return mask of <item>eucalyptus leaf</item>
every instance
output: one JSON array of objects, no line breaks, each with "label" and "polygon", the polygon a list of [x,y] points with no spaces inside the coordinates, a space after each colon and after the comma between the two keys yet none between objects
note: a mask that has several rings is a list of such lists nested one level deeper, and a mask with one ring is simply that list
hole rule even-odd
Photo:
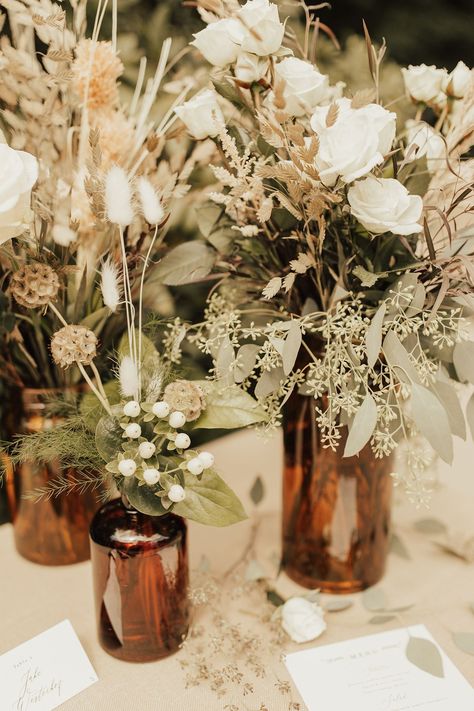
[{"label": "eucalyptus leaf", "polygon": [[353,606],[354,602],[351,598],[342,598],[338,599],[336,598],[328,601],[324,605],[324,610],[328,612],[338,612],[343,611]]},{"label": "eucalyptus leaf", "polygon": [[376,404],[370,393],[367,393],[360,407],[356,413],[351,425],[349,431],[344,452],[344,457],[350,457],[360,452],[370,439],[376,426],[377,418],[377,411]]},{"label": "eucalyptus leaf", "polygon": [[406,656],[409,661],[420,669],[436,677],[443,678],[444,674],[443,661],[438,647],[431,641],[427,639],[410,636],[406,649]]},{"label": "eucalyptus leaf", "polygon": [[301,328],[297,321],[293,320],[290,324],[290,326],[284,345],[282,354],[283,368],[285,375],[289,375],[293,369],[301,346],[302,338]]},{"label": "eucalyptus leaf", "polygon": [[379,587],[373,587],[366,589],[362,595],[362,602],[365,608],[370,611],[375,612],[386,610],[388,605],[388,601],[385,592]]},{"label": "eucalyptus leaf", "polygon": [[391,329],[386,335],[383,341],[382,349],[386,359],[391,368],[396,370],[396,373],[399,380],[408,384],[412,382],[417,383],[421,382],[417,372],[411,360],[407,351],[396,334]]},{"label": "eucalyptus leaf", "polygon": [[226,335],[219,348],[216,359],[216,370],[218,378],[224,383],[230,384],[233,380],[233,365],[235,361],[235,353],[231,341]]},{"label": "eucalyptus leaf", "polygon": [[380,624],[384,624],[395,619],[396,619],[396,615],[388,614],[384,615],[376,615],[373,617],[369,619],[369,624],[377,625]]},{"label": "eucalyptus leaf", "polygon": [[206,397],[206,407],[200,418],[194,423],[196,428],[212,429],[216,428],[225,429],[231,429],[243,427],[265,421],[266,413],[256,400],[248,393],[237,385],[223,385],[218,382],[212,385],[206,381],[196,381],[204,390]]},{"label": "eucalyptus leaf", "polygon": [[372,368],[380,356],[383,335],[382,330],[383,323],[386,312],[386,304],[384,301],[380,306],[372,319],[366,334],[367,361],[370,368]]},{"label": "eucalyptus leaf", "polygon": [[452,434],[466,440],[466,421],[456,391],[452,385],[446,382],[438,380],[434,383],[432,387],[436,395],[443,405],[447,414]]},{"label": "eucalyptus leaf", "polygon": [[118,452],[121,452],[123,439],[122,436],[122,430],[116,419],[107,415],[100,418],[95,429],[95,440],[97,451],[104,461],[107,462],[116,457]]},{"label": "eucalyptus leaf", "polygon": [[470,398],[467,405],[466,412],[466,416],[469,426],[471,432],[471,436],[474,440],[474,392]]},{"label": "eucalyptus leaf", "polygon": [[[99,420],[105,413],[104,409],[97,397],[93,392],[89,391],[82,396],[80,404],[80,413],[88,429],[95,431]],[[121,398],[120,391],[120,386],[118,380],[112,380],[104,384],[104,389],[106,393],[109,403],[113,405],[120,403]]]},{"label": "eucalyptus leaf", "polygon": [[260,476],[257,476],[251,488],[250,493],[250,497],[252,501],[256,506],[260,504],[264,498],[265,492],[264,485],[262,480]]},{"label": "eucalyptus leaf", "polygon": [[445,524],[441,521],[435,518],[426,518],[418,520],[414,523],[414,528],[418,531],[425,534],[432,535],[442,534],[447,532],[447,528]]},{"label": "eucalyptus leaf", "polygon": [[252,344],[245,344],[239,348],[236,358],[236,363],[234,367],[234,379],[235,383],[242,383],[252,372],[256,363],[258,353],[260,350],[260,346]]},{"label": "eucalyptus leaf", "polygon": [[396,533],[392,533],[390,541],[390,552],[391,552],[406,560],[411,560],[410,554],[403,540]]},{"label": "eucalyptus leaf", "polygon": [[411,390],[411,402],[413,419],[418,430],[428,441],[433,448],[446,463],[451,464],[453,457],[453,447],[451,431],[448,417],[444,408],[436,396],[429,390],[426,387],[413,383]]},{"label": "eucalyptus leaf", "polygon": [[255,396],[259,399],[263,399],[280,388],[280,386],[285,377],[283,370],[280,366],[269,371],[264,371],[261,375],[257,383],[255,390]]},{"label": "eucalyptus leaf", "polygon": [[457,375],[462,382],[474,383],[474,341],[464,341],[456,344],[453,353],[453,360]]},{"label": "eucalyptus leaf", "polygon": [[204,237],[208,238],[216,224],[223,211],[222,207],[214,203],[209,202],[195,210],[196,217],[198,228],[201,233]]},{"label": "eucalyptus leaf", "polygon": [[365,287],[370,288],[375,285],[378,280],[384,276],[386,276],[386,273],[377,274],[373,272],[367,270],[360,265],[359,265],[354,268],[352,273],[358,278],[364,288]]},{"label": "eucalyptus leaf", "polygon": [[406,312],[407,316],[412,317],[416,315],[422,311],[426,300],[426,290],[422,283],[417,283],[414,290],[413,297],[410,303],[406,308]]},{"label": "eucalyptus leaf", "polygon": [[458,648],[464,652],[473,656],[474,656],[474,633],[461,632],[459,633],[453,633],[453,639]]},{"label": "eucalyptus leaf", "polygon": [[219,527],[226,526],[245,520],[247,516],[241,502],[235,494],[215,471],[207,468],[199,478],[186,471],[185,476],[186,499],[174,505],[173,511],[177,514],[200,523]]},{"label": "eucalyptus leaf", "polygon": [[166,285],[171,286],[181,285],[195,282],[200,280],[207,276],[211,270],[214,264],[217,253],[203,242],[192,240],[179,245],[170,251],[150,272],[150,278]]}]

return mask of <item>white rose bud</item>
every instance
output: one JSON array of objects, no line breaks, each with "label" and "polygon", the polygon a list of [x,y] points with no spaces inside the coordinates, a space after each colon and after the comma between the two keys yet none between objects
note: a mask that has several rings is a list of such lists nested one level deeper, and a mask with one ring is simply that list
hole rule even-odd
[{"label": "white rose bud", "polygon": [[123,408],[123,415],[130,417],[137,417],[140,413],[140,404],[136,401],[133,400],[126,403]]},{"label": "white rose bud", "polygon": [[464,98],[465,95],[473,82],[473,71],[463,62],[460,60],[454,69],[444,80],[442,89],[448,94],[458,99]]},{"label": "white rose bud", "polygon": [[178,484],[173,484],[168,492],[168,497],[173,503],[178,503],[184,500],[186,495],[183,487]]},{"label": "white rose bud", "polygon": [[147,484],[151,486],[156,484],[159,480],[161,475],[158,469],[152,467],[144,470],[143,475],[144,480]]},{"label": "white rose bud", "polygon": [[182,120],[192,137],[198,140],[217,136],[221,128],[224,124],[224,117],[217,101],[217,96],[215,91],[208,89],[197,94],[191,99],[175,109],[174,111],[178,117]]},{"label": "white rose bud", "polygon": [[311,63],[294,57],[285,57],[275,67],[276,80],[284,81],[283,97],[286,102],[284,111],[292,116],[299,117],[314,111],[315,107],[327,99],[329,91],[329,80],[327,76],[319,73]]},{"label": "white rose bud", "polygon": [[447,70],[438,68],[433,65],[427,66],[425,63],[418,66],[410,65],[406,68],[401,68],[406,89],[411,98],[418,102],[429,103],[437,102],[443,86],[447,78]]},{"label": "white rose bud", "polygon": [[120,473],[125,477],[129,477],[134,475],[137,468],[137,465],[133,459],[122,459],[118,464],[118,468]]},{"label": "white rose bud", "polygon": [[200,460],[203,465],[204,469],[207,469],[213,466],[215,461],[214,455],[212,453],[205,451],[203,451],[198,454],[198,459]]},{"label": "white rose bud", "polygon": [[0,130],[0,245],[8,240],[21,234],[33,216],[30,207],[31,191],[38,177],[38,162],[34,156],[29,153],[11,148],[7,144]]},{"label": "white rose bud", "polygon": [[168,417],[170,410],[169,404],[164,401],[159,401],[152,406],[152,412],[155,416],[160,418],[164,418]]},{"label": "white rose bud", "polygon": [[131,423],[126,426],[125,430],[125,434],[127,438],[134,439],[138,439],[141,435],[141,428],[139,424],[135,423]]},{"label": "white rose bud", "polygon": [[139,454],[142,459],[148,459],[153,456],[156,450],[155,444],[151,442],[146,441],[140,443],[138,450]]},{"label": "white rose bud", "polygon": [[242,24],[234,18],[229,18],[210,23],[207,27],[194,35],[194,39],[190,44],[196,47],[210,64],[220,67],[224,67],[236,61],[240,51],[240,44],[244,35],[244,28]]},{"label": "white rose bud", "polygon": [[182,427],[186,422],[186,417],[184,413],[180,411],[174,411],[169,417],[169,423],[172,428],[176,429]]},{"label": "white rose bud", "polygon": [[430,173],[436,172],[446,161],[447,148],[443,137],[428,124],[422,121],[409,120],[406,122],[407,134],[407,147],[405,153],[405,160],[411,161],[416,160],[424,156],[427,158],[427,166]]},{"label": "white rose bud", "polygon": [[196,476],[200,475],[203,471],[205,467],[201,460],[197,456],[188,461],[187,466],[187,470],[192,474]]},{"label": "white rose bud", "polygon": [[241,8],[237,15],[244,29],[244,34],[241,44],[243,50],[261,56],[266,56],[275,53],[280,49],[284,34],[284,25],[280,22],[278,6],[266,0],[248,0]]},{"label": "white rose bud", "polygon": [[377,178],[370,176],[358,182],[348,190],[348,201],[351,207],[351,212],[366,229],[376,234],[387,232],[402,235],[409,235],[420,232],[424,229],[419,223],[422,214],[423,206],[422,197],[415,195],[410,195],[407,190],[398,180]]},{"label": "white rose bud", "polygon": [[237,80],[243,83],[248,84],[260,81],[266,73],[269,67],[268,59],[259,57],[256,55],[245,52],[241,52],[234,67],[234,73]]},{"label": "white rose bud", "polygon": [[318,604],[301,597],[293,597],[284,603],[281,609],[282,613],[282,627],[292,640],[298,643],[303,643],[308,642],[317,638],[325,631],[327,627],[324,617],[324,611]]},{"label": "white rose bud", "polygon": [[178,433],[176,436],[175,440],[175,444],[177,448],[182,449],[186,449],[190,446],[191,442],[191,440],[189,436],[185,433]]}]

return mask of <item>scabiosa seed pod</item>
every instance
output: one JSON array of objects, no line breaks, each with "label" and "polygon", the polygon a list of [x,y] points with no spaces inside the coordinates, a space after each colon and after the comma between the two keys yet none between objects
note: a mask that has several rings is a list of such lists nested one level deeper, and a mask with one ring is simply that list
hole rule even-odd
[{"label": "scabiosa seed pod", "polygon": [[56,300],[60,285],[59,278],[56,272],[48,265],[40,262],[26,265],[21,268],[12,275],[9,288],[11,294],[17,303],[26,308],[40,308]]},{"label": "scabiosa seed pod", "polygon": [[51,351],[55,363],[62,368],[66,368],[77,362],[85,365],[89,365],[96,355],[97,349],[97,337],[92,331],[81,325],[66,325],[54,334],[51,341]]},{"label": "scabiosa seed pod", "polygon": [[163,399],[170,407],[171,411],[180,411],[184,413],[188,422],[197,420],[205,407],[205,399],[204,394],[200,386],[193,382],[185,380],[177,380],[167,385],[164,391]]}]

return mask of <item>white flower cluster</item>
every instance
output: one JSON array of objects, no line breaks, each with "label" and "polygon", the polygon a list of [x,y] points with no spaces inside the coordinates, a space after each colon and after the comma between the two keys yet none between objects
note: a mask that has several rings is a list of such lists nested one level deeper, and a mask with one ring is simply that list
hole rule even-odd
[{"label": "white flower cluster", "polygon": [[38,160],[29,153],[11,148],[6,142],[2,132],[0,130],[0,245],[12,238],[20,235],[25,229],[32,216],[30,208],[31,191],[38,177]]},{"label": "white flower cluster", "polygon": [[438,68],[433,65],[422,64],[417,66],[410,65],[402,70],[406,89],[410,97],[416,102],[427,104],[437,107],[444,107],[449,99],[463,99],[473,82],[473,72],[464,62],[460,61],[450,74],[445,68]]},{"label": "white flower cluster", "polygon": [[[186,424],[187,418],[183,412],[176,410],[172,411],[169,404],[163,400],[152,403],[140,403],[135,400],[129,400],[123,405],[122,412],[123,417],[120,422],[126,442],[115,460],[107,465],[108,471],[126,478],[135,476],[139,481],[139,485],[147,485],[151,487],[160,484],[162,488],[158,493],[162,498],[162,502],[165,507],[184,500],[186,496],[185,487],[171,476],[176,473],[186,471],[195,476],[201,475],[203,471],[212,467],[214,463],[214,456],[209,452],[188,451],[191,445],[191,439],[187,433],[176,431]],[[165,457],[171,453],[176,453],[182,460],[178,466],[168,464]],[[144,432],[152,428],[152,436],[144,436]]]}]

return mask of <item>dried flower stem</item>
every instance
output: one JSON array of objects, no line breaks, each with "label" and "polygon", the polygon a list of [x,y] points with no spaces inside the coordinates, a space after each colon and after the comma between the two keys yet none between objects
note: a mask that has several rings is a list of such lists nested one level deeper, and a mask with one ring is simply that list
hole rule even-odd
[{"label": "dried flower stem", "polygon": [[142,356],[142,335],[143,313],[143,295],[145,275],[150,257],[158,234],[158,225],[156,225],[155,230],[146,255],[141,275],[139,297],[139,312],[138,335],[138,365],[139,387],[139,401],[141,398],[141,378]]}]

